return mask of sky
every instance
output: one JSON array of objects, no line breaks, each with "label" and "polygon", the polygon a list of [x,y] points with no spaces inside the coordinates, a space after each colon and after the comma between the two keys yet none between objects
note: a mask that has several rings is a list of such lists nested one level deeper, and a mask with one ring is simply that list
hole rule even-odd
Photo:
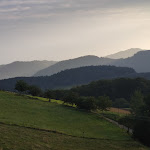
[{"label": "sky", "polygon": [[16,61],[46,60],[63,60],[86,55],[96,55],[100,57],[105,56],[120,51],[132,48],[150,49],[150,0],[0,0],[0,64],[4,64]]}]

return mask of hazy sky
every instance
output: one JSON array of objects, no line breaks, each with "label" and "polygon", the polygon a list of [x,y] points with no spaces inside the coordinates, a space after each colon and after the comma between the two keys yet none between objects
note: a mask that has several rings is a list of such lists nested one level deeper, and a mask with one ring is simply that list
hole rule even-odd
[{"label": "hazy sky", "polygon": [[131,48],[137,48],[150,49],[150,0],[0,0],[0,64],[7,63],[18,60],[61,60],[86,55],[93,55],[102,56]]}]

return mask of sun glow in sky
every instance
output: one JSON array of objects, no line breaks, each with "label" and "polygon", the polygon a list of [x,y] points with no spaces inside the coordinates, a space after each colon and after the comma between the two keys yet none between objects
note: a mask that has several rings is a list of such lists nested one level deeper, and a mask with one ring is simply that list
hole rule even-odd
[{"label": "sun glow in sky", "polygon": [[9,63],[18,60],[60,60],[72,58],[85,55],[92,55],[103,56],[123,50],[131,48],[135,48],[150,49],[150,0],[0,0],[0,64]]}]

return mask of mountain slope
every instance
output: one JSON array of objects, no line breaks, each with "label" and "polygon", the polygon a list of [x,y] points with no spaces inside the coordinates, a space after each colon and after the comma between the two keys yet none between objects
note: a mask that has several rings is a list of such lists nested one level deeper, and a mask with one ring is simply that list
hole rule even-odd
[{"label": "mountain slope", "polygon": [[144,51],[142,49],[136,48],[132,48],[124,51],[121,51],[117,53],[106,56],[106,58],[117,59],[126,58],[131,57],[135,54],[140,51]]},{"label": "mountain slope", "polygon": [[104,65],[111,64],[112,60],[113,62],[114,60],[107,58],[100,58],[96,56],[83,56],[85,57],[81,57],[73,59],[62,61],[55,64],[51,66],[36,73],[34,76],[49,76],[65,70],[68,69],[76,68],[86,66],[93,66]]},{"label": "mountain slope", "polygon": [[10,64],[5,65],[1,65],[0,68],[0,79],[4,79],[16,77],[21,76],[31,76],[35,74],[36,72],[40,70],[48,67],[56,63],[57,62],[51,61],[36,61],[26,62],[22,62],[16,61],[18,62],[14,62]]},{"label": "mountain slope", "polygon": [[59,72],[69,69],[87,66],[88,66],[109,65],[132,68],[137,72],[141,73],[142,72],[150,72],[150,66],[149,68],[150,60],[150,51],[149,50],[145,51],[141,51],[137,53],[133,56],[125,59],[116,59],[104,58],[100,58],[96,56],[86,56],[68,60],[62,61],[57,63],[52,61],[42,61],[22,62],[16,62],[6,65],[1,65],[0,68],[0,79],[4,79],[22,76],[28,77],[31,76],[50,76]]},{"label": "mountain slope", "polygon": [[[73,59],[62,61],[55,64],[45,69],[39,71],[33,76],[50,76],[59,72],[63,71],[67,69],[78,68],[78,67],[91,66],[105,65],[109,65],[125,67],[133,68],[135,71],[140,72],[150,72],[150,66],[149,68],[150,60],[150,51],[148,50],[146,51],[139,51],[140,49],[131,49],[129,52],[132,52],[133,55],[134,56],[123,59],[116,59],[104,58],[100,58],[96,56],[86,56]],[[128,51],[126,51],[125,52],[126,55],[128,52]],[[129,56],[132,53],[129,53],[128,55]],[[133,53],[134,52],[137,52],[136,54]]]},{"label": "mountain slope", "polygon": [[8,90],[13,91],[17,80],[23,80],[29,84],[38,86],[44,90],[47,89],[66,88],[90,83],[91,81],[95,81],[103,79],[110,79],[114,78],[131,76],[132,79],[136,73],[132,68],[121,67],[107,66],[90,66],[88,67],[84,67],[67,70],[61,72],[51,76],[39,77],[25,77],[15,78],[4,80],[0,80],[0,89]]},{"label": "mountain slope", "polygon": [[150,50],[146,50],[148,51],[141,51],[137,53],[133,56],[125,59],[120,59],[113,62],[110,64],[112,65],[124,67],[129,67],[133,68],[136,72],[150,72]]}]

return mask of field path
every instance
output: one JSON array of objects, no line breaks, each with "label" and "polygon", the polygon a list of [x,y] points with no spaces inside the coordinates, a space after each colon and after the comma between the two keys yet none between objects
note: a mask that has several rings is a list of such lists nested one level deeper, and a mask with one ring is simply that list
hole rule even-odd
[{"label": "field path", "polygon": [[120,124],[117,122],[113,120],[103,116],[104,119],[116,125],[122,129],[126,130],[128,133],[133,134],[133,130],[125,126]]}]

